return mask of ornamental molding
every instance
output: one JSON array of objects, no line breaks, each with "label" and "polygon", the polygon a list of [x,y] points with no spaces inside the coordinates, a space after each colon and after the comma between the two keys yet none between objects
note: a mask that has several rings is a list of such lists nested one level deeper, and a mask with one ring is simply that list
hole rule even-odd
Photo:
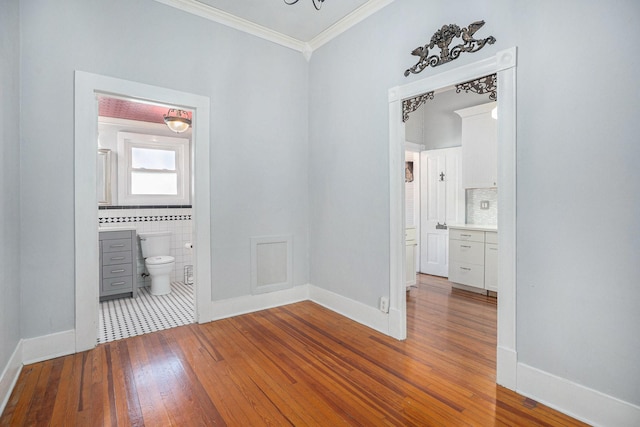
[{"label": "ornamental molding", "polygon": [[488,94],[491,101],[497,101],[497,74],[493,74],[484,76],[474,80],[465,82],[464,83],[456,84],[456,93],[459,93],[464,90],[466,93],[471,92],[481,95]]},{"label": "ornamental molding", "polygon": [[402,119],[405,123],[409,118],[409,114],[415,111],[423,104],[428,100],[434,100],[434,90],[403,101],[402,104]]},{"label": "ornamental molding", "polygon": [[[467,28],[461,28],[457,24],[444,25],[434,33],[429,44],[414,49],[410,54],[420,58],[416,64],[404,72],[405,78],[412,73],[416,75],[429,66],[433,67],[450,62],[458,58],[461,53],[466,52],[471,53],[476,52],[483,48],[486,44],[493,44],[496,40],[492,35],[484,39],[476,39],[472,36],[486,23],[483,20],[470,23]],[[456,45],[452,49],[448,48],[455,38],[462,38],[463,43]],[[434,54],[429,56],[430,50],[436,47],[440,48],[440,55]]]}]

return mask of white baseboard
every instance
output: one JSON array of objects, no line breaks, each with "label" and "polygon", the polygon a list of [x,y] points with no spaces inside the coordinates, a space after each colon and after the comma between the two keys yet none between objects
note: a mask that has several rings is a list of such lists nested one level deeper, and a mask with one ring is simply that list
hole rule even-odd
[{"label": "white baseboard", "polygon": [[75,329],[61,332],[23,340],[22,356],[22,360],[25,365],[51,359],[62,356],[76,353],[75,340]]},{"label": "white baseboard", "polygon": [[2,414],[10,397],[12,391],[17,381],[23,365],[22,362],[22,347],[23,341],[20,340],[0,377],[0,414]]},{"label": "white baseboard", "polygon": [[517,353],[515,350],[498,345],[496,354],[497,358],[496,377],[496,381],[499,385],[515,391],[517,384]]},{"label": "white baseboard", "polygon": [[289,289],[254,295],[250,295],[212,302],[210,311],[212,320],[217,320],[271,308],[307,300],[309,294],[308,285],[300,285]]},{"label": "white baseboard", "polygon": [[594,426],[600,426],[635,427],[640,425],[640,407],[549,373],[545,372],[522,363],[517,364],[517,392],[541,403]]},{"label": "white baseboard", "polygon": [[382,333],[389,335],[389,315],[380,311],[377,308],[369,306],[335,293],[309,284],[309,299],[331,310]]}]

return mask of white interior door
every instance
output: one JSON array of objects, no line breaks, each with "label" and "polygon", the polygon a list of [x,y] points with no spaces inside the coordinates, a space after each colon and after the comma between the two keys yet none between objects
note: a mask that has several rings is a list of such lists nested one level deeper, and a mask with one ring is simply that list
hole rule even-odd
[{"label": "white interior door", "polygon": [[421,228],[420,269],[422,273],[446,277],[448,276],[448,233],[447,224],[460,223],[464,222],[464,193],[461,187],[460,175],[461,171],[461,147],[426,151],[421,153],[421,198]]}]

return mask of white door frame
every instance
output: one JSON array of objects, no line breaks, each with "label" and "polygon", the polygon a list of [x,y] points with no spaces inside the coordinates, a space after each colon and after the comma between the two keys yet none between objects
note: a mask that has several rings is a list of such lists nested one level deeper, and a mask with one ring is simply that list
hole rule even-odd
[{"label": "white door frame", "polygon": [[517,48],[512,48],[498,52],[495,56],[447,71],[389,90],[389,111],[390,225],[390,293],[389,334],[398,339],[406,339],[406,299],[404,263],[405,254],[404,231],[404,153],[405,127],[401,120],[402,114],[402,101],[420,94],[471,80],[497,72],[499,91],[498,114],[498,203],[500,207],[498,214],[498,243],[500,248],[498,278],[499,283],[497,339],[497,383],[511,389],[516,389],[516,366],[517,362],[516,343],[516,63]]},{"label": "white door frame", "polygon": [[99,267],[98,262],[98,216],[96,187],[97,177],[96,161],[98,118],[96,94],[103,94],[126,97],[178,106],[192,110],[194,122],[192,137],[193,149],[191,153],[193,167],[191,172],[194,185],[192,189],[193,213],[193,254],[195,261],[194,281],[196,282],[195,297],[196,320],[201,324],[212,320],[211,306],[210,185],[210,158],[209,154],[210,102],[208,97],[178,91],[79,71],[75,71],[75,78],[74,148],[75,214],[75,339],[76,353],[96,347],[97,340]]}]

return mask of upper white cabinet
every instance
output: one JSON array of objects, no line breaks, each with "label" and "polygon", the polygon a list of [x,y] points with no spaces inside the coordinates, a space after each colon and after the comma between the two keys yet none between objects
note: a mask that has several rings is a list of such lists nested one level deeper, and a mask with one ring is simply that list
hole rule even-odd
[{"label": "upper white cabinet", "polygon": [[462,119],[462,183],[464,188],[484,188],[497,187],[497,119],[492,117],[492,110],[498,106],[496,102],[488,103],[455,111]]}]

